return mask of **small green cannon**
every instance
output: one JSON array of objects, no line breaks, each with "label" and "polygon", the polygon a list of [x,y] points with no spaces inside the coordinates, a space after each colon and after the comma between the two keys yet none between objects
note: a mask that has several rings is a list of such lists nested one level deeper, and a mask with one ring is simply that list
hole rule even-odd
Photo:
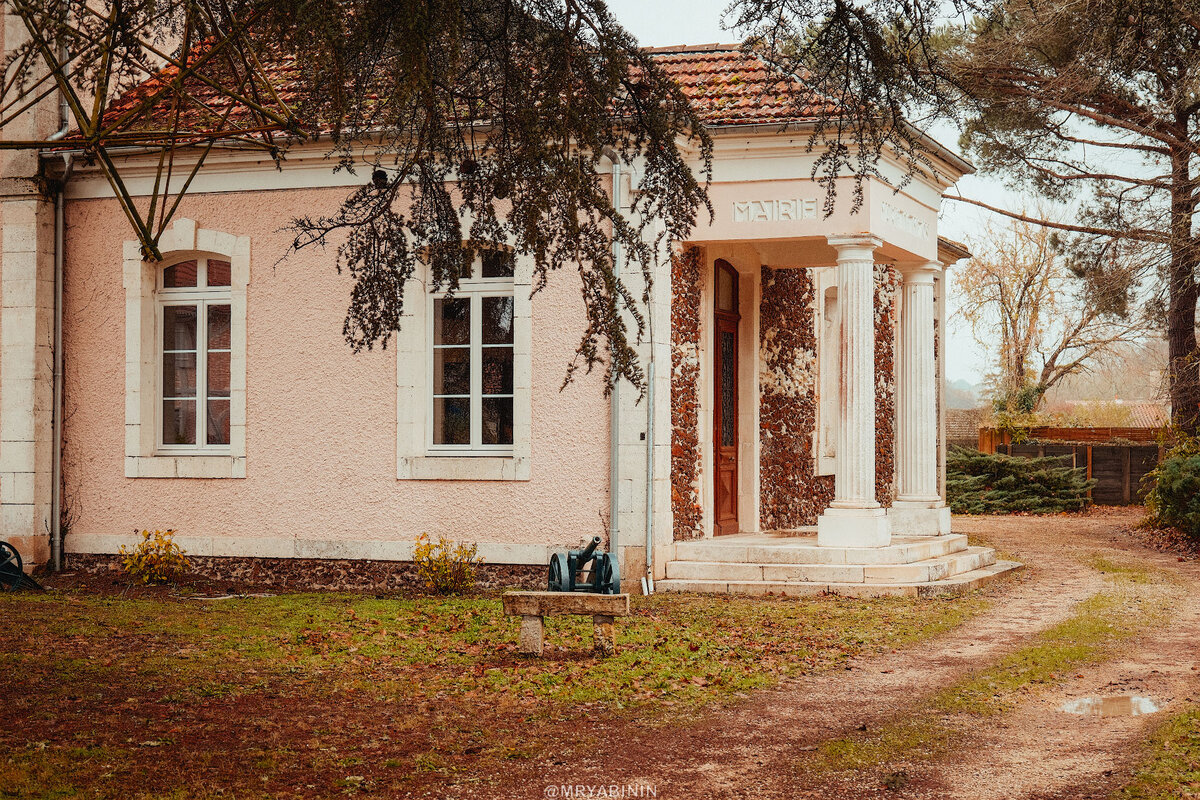
[{"label": "small green cannon", "polygon": [[617,563],[612,554],[597,550],[602,538],[595,536],[586,548],[554,553],[550,559],[548,589],[552,592],[572,592],[602,594],[620,594],[620,582]]},{"label": "small green cannon", "polygon": [[25,574],[23,570],[23,563],[19,552],[9,543],[0,541],[0,591],[16,591],[22,589],[28,589],[41,590],[42,588],[37,582]]}]

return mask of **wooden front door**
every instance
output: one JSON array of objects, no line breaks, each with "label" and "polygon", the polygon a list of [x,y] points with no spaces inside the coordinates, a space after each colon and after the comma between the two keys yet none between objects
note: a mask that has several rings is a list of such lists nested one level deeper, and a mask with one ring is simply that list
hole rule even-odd
[{"label": "wooden front door", "polygon": [[715,312],[713,369],[715,390],[713,430],[715,477],[714,535],[734,534],[739,532],[738,515],[738,385],[738,335],[740,318],[737,299],[738,275],[731,265],[722,259],[715,262]]}]

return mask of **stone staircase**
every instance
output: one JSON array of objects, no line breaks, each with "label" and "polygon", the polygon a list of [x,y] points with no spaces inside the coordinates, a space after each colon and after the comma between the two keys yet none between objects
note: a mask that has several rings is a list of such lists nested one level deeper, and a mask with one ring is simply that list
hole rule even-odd
[{"label": "stone staircase", "polygon": [[655,582],[658,591],[802,596],[828,592],[849,597],[930,596],[967,592],[1022,566],[1019,562],[998,560],[993,548],[969,546],[965,535],[921,536],[893,536],[890,546],[879,548],[817,547],[815,528],[796,531],[735,535],[675,544],[674,559],[666,563],[666,578]]}]

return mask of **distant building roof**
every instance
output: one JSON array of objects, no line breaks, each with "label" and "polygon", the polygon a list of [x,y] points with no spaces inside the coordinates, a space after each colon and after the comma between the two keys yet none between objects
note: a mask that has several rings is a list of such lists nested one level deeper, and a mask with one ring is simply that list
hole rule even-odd
[{"label": "distant building roof", "polygon": [[977,438],[980,427],[987,413],[987,408],[980,407],[978,408],[963,409],[949,408],[945,410],[946,418],[947,438],[951,440]]}]

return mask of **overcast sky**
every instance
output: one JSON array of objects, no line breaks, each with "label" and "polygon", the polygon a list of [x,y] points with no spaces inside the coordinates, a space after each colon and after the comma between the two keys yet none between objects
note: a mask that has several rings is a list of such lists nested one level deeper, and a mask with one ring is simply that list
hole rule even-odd
[{"label": "overcast sky", "polygon": [[[720,25],[721,14],[728,0],[608,0],[608,6],[628,30],[645,46],[662,46],[736,42],[739,38],[732,32],[723,30]],[[961,378],[978,383],[989,368],[986,356],[974,341],[969,331],[961,325],[952,325],[947,350],[947,377],[952,380]],[[992,215],[988,212],[951,201],[946,201],[939,224],[939,234],[961,241],[976,237]],[[1022,206],[1021,198],[1008,191],[996,180],[968,176],[957,184],[962,193],[997,206],[1018,209]],[[942,143],[957,150],[957,130],[947,129],[929,131]]]}]

